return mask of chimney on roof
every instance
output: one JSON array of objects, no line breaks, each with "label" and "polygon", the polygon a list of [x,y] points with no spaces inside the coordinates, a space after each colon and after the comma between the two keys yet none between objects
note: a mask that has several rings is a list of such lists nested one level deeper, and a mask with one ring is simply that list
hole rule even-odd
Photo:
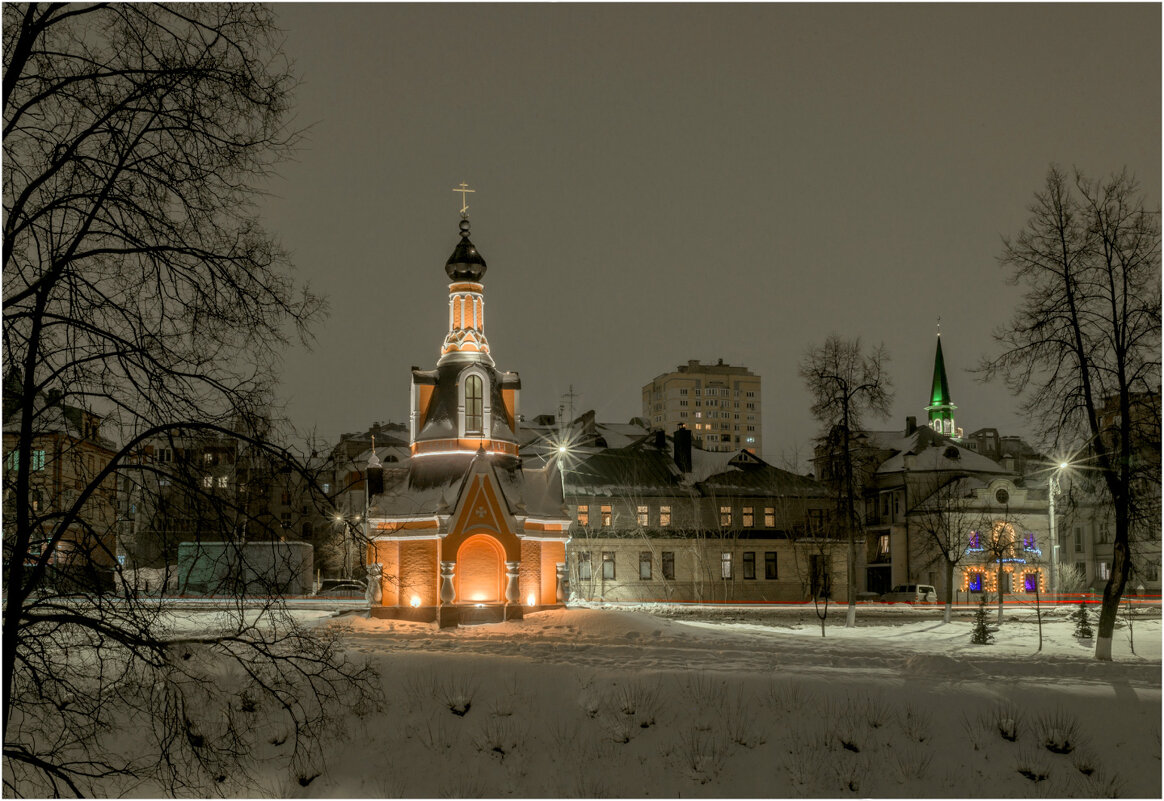
[{"label": "chimney on roof", "polygon": [[665,430],[659,429],[654,432],[655,440],[655,448],[659,450],[666,450],[666,437]]},{"label": "chimney on roof", "polygon": [[907,416],[906,421],[906,426],[905,435],[908,436],[913,434],[917,429],[916,416]]},{"label": "chimney on roof", "polygon": [[690,473],[692,470],[692,436],[691,431],[681,424],[674,434],[674,456],[677,468],[683,473]]}]

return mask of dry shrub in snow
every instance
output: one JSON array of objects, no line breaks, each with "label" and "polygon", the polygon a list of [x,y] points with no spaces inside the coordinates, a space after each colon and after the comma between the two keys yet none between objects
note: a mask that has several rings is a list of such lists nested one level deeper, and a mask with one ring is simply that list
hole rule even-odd
[{"label": "dry shrub in snow", "polygon": [[490,713],[495,716],[506,717],[513,715],[515,709],[522,708],[529,712],[528,700],[520,691],[520,685],[515,675],[509,674],[500,684],[497,689],[498,694],[493,697],[489,705]]},{"label": "dry shrub in snow", "polygon": [[933,752],[918,743],[906,743],[895,746],[890,752],[891,762],[901,783],[924,778],[933,757]]},{"label": "dry shrub in snow", "polygon": [[983,727],[988,730],[995,731],[1004,740],[1015,743],[1020,737],[1024,717],[1023,710],[1017,705],[1010,701],[999,703],[993,710],[983,713]]},{"label": "dry shrub in snow", "polygon": [[861,795],[863,783],[870,777],[870,767],[867,756],[860,754],[841,754],[831,761],[831,765],[836,778],[840,795],[854,794]]},{"label": "dry shrub in snow", "polygon": [[473,676],[463,673],[454,673],[443,678],[437,688],[437,695],[445,706],[455,715],[463,718],[471,709],[474,696],[477,690],[477,682]]},{"label": "dry shrub in snow", "polygon": [[731,742],[748,748],[753,748],[766,742],[766,735],[757,722],[752,701],[742,690],[738,688],[723,710],[723,719],[727,735]]},{"label": "dry shrub in snow", "polygon": [[931,712],[911,703],[906,705],[900,712],[900,723],[902,731],[912,740],[922,744],[931,737],[931,727],[933,716]]},{"label": "dry shrub in snow", "polygon": [[780,714],[792,714],[813,701],[810,693],[806,692],[799,683],[788,680],[783,680],[771,683],[766,694],[766,700],[769,706],[776,712]]},{"label": "dry shrub in snow", "polygon": [[478,778],[463,771],[456,771],[442,782],[439,792],[439,798],[486,798],[486,791]]},{"label": "dry shrub in snow", "polygon": [[457,732],[446,717],[426,719],[417,731],[417,738],[425,748],[435,753],[442,754],[452,749],[458,740]]},{"label": "dry shrub in snow", "polygon": [[804,794],[812,792],[817,789],[820,774],[826,757],[816,743],[805,739],[794,738],[782,761],[784,770],[796,794]]},{"label": "dry shrub in snow", "polygon": [[589,798],[609,798],[618,794],[611,792],[602,771],[597,769],[583,769],[577,769],[571,773],[568,787],[560,795],[564,797]]},{"label": "dry shrub in snow", "polygon": [[405,697],[412,702],[419,702],[425,699],[432,699],[436,697],[437,688],[436,681],[436,674],[426,669],[415,669],[405,677],[402,683],[405,690]]},{"label": "dry shrub in snow", "polygon": [[403,782],[396,773],[381,772],[377,774],[373,784],[375,791],[373,795],[378,798],[404,798],[405,794]]},{"label": "dry shrub in snow", "polygon": [[893,708],[882,694],[872,694],[864,699],[863,713],[866,724],[873,729],[880,729],[893,719]]},{"label": "dry shrub in snow", "polygon": [[526,730],[524,725],[511,718],[489,718],[472,742],[478,751],[497,758],[503,761],[521,748],[525,740]]},{"label": "dry shrub in snow", "polygon": [[660,698],[657,686],[638,680],[634,680],[617,686],[608,698],[609,706],[628,718],[641,728],[647,728],[655,723],[660,704]]},{"label": "dry shrub in snow", "polygon": [[845,696],[841,698],[826,698],[823,705],[821,716],[825,723],[827,731],[826,746],[830,749],[840,748],[848,752],[859,753],[864,750],[867,731],[861,704],[851,696]]},{"label": "dry shrub in snow", "polygon": [[725,733],[721,731],[706,731],[692,728],[680,731],[677,745],[673,752],[675,758],[691,779],[701,784],[705,784],[714,779],[721,771],[728,752],[728,745]]},{"label": "dry shrub in snow", "polygon": [[980,751],[993,735],[993,730],[982,715],[972,718],[962,712],[962,727],[974,751]]},{"label": "dry shrub in snow", "polygon": [[1051,774],[1051,765],[1044,752],[1032,746],[1024,746],[1020,750],[1015,760],[1015,768],[1018,773],[1032,782],[1038,783],[1047,780]]},{"label": "dry shrub in snow", "polygon": [[1057,754],[1068,754],[1074,751],[1080,743],[1082,735],[1075,717],[1061,707],[1052,712],[1041,715],[1036,719],[1034,727],[1038,740],[1047,750]]},{"label": "dry shrub in snow", "polygon": [[570,752],[577,743],[579,731],[576,721],[559,716],[554,716],[548,724],[548,729],[550,740],[553,745],[558,761],[565,761],[571,757]]},{"label": "dry shrub in snow", "polygon": [[604,734],[612,742],[618,744],[627,744],[638,731],[638,727],[635,723],[633,718],[616,711],[608,709],[605,714],[601,715],[600,720]]},{"label": "dry shrub in snow", "polygon": [[706,671],[692,672],[686,677],[683,687],[688,699],[694,707],[715,708],[721,706],[726,696],[726,685],[723,680]]}]

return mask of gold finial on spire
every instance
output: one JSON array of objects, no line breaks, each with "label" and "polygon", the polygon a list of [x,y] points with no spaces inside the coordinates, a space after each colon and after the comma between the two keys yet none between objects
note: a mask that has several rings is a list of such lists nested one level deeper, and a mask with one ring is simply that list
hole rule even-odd
[{"label": "gold finial on spire", "polygon": [[375,450],[375,438],[374,433],[371,437],[372,447],[373,454]]},{"label": "gold finial on spire", "polygon": [[462,193],[462,207],[460,211],[462,217],[467,218],[468,207],[466,194],[475,192],[475,190],[469,189],[467,184],[465,182],[461,182],[459,186],[451,191]]}]

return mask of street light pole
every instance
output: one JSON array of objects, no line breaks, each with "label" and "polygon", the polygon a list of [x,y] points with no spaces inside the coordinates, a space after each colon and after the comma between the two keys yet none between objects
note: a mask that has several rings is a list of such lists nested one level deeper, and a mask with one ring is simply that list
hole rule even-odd
[{"label": "street light pole", "polygon": [[1059,545],[1056,533],[1055,496],[1060,493],[1059,476],[1060,471],[1067,467],[1067,463],[1060,463],[1059,467],[1050,473],[1048,486],[1049,520],[1049,528],[1051,543],[1051,595],[1056,603],[1059,587],[1059,570],[1058,565]]}]

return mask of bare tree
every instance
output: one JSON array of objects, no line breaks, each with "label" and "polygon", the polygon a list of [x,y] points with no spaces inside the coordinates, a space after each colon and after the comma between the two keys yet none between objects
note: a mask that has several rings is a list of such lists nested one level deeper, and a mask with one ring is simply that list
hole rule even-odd
[{"label": "bare tree", "polygon": [[[133,575],[119,569],[116,538],[102,507],[123,483],[151,493],[165,480],[199,501],[199,527],[237,545],[249,524],[267,530],[245,495],[226,493],[193,470],[173,470],[145,453],[146,444],[171,436],[210,435],[238,437],[282,469],[303,470],[302,462],[263,432],[280,347],[292,331],[303,337],[323,303],[289,276],[287,258],[255,218],[254,187],[295,142],[285,125],[293,83],[269,9],[256,5],[97,4],[8,4],[3,7],[3,282],[6,481],[3,546],[3,779],[6,794],[76,795],[241,793],[248,787],[248,763],[268,722],[288,729],[287,761],[298,768],[313,758],[315,741],[334,727],[338,709],[362,709],[378,688],[374,673],[344,658],[336,633],[301,629],[275,597],[252,607],[239,595],[223,630],[194,637],[168,628],[168,598],[145,598]],[[63,466],[73,452],[85,457],[70,486],[40,497],[33,474]],[[106,738],[120,729],[141,732],[143,750],[129,754]],[[82,580],[65,587],[55,580],[62,565],[77,567]],[[52,421],[63,414],[83,422],[60,433]]]},{"label": "bare tree", "polygon": [[1005,240],[1001,263],[1027,292],[1012,320],[995,334],[1002,351],[980,366],[985,378],[1002,377],[1014,393],[1025,395],[1024,408],[1032,420],[1042,420],[1047,441],[1063,452],[1082,451],[1099,477],[1114,511],[1115,533],[1112,571],[1104,589],[1095,658],[1110,661],[1113,629],[1131,567],[1130,539],[1132,524],[1152,502],[1152,488],[1159,486],[1160,360],[1160,212],[1147,209],[1134,179],[1126,171],[1097,183],[1076,172],[1071,179],[1052,166],[1043,191],[1036,194],[1027,225],[1015,238]]},{"label": "bare tree", "polygon": [[[994,565],[996,573],[995,586],[997,597],[997,622],[1000,626],[1003,621],[1007,578],[1006,565],[1013,562],[1016,556],[1017,533],[1007,513],[999,517],[984,519],[985,535],[980,531],[980,544],[983,550],[985,561]],[[1015,589],[1011,586],[1010,593]]]},{"label": "bare tree", "polygon": [[848,608],[846,627],[854,626],[856,619],[856,572],[857,564],[856,535],[863,525],[858,513],[856,500],[860,491],[860,477],[853,449],[853,435],[860,431],[866,415],[887,416],[892,398],[892,384],[886,368],[890,358],[882,345],[865,354],[859,339],[847,341],[832,333],[821,347],[810,349],[802,360],[799,371],[813,399],[812,413],[823,426],[829,450],[827,480],[837,489],[837,519],[848,538]]},{"label": "bare tree", "polygon": [[924,541],[923,550],[929,554],[932,563],[941,563],[945,578],[944,622],[949,623],[951,619],[955,569],[966,560],[971,542],[972,533],[980,523],[979,514],[971,509],[967,501],[960,476],[944,475],[937,480],[944,482],[916,492],[922,499],[914,509],[909,511],[913,524],[922,532]]}]

